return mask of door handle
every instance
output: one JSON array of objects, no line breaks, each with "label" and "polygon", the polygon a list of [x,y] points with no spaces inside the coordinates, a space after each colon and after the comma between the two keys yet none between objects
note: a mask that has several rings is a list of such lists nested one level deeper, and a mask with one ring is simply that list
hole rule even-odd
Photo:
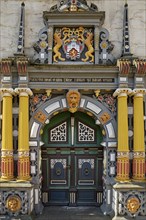
[{"label": "door handle", "polygon": [[67,165],[69,166],[66,166],[66,168],[71,169],[71,165]]}]

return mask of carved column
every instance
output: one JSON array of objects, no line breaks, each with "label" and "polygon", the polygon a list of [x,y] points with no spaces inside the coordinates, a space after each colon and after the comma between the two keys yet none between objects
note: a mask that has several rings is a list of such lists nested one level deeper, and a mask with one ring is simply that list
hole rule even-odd
[{"label": "carved column", "polygon": [[118,141],[117,160],[117,175],[116,179],[119,181],[125,181],[129,180],[129,154],[128,135],[128,115],[127,98],[127,94],[128,96],[131,92],[131,89],[125,88],[120,88],[122,89],[117,89],[113,95],[118,97]]},{"label": "carved column", "polygon": [[52,64],[52,55],[53,41],[53,26],[49,26],[48,29],[48,63],[51,64]]},{"label": "carved column", "polygon": [[143,95],[146,94],[146,89],[135,89],[133,90],[134,100],[134,139],[133,158],[133,179],[136,180],[140,181],[145,180],[145,153],[144,134],[144,119],[143,100]]},{"label": "carved column", "polygon": [[2,95],[3,99],[2,119],[2,140],[1,159],[1,180],[8,181],[12,180],[14,178],[13,173],[14,169],[13,154],[13,144],[12,125],[12,101],[13,89],[4,88],[3,87],[0,91]]},{"label": "carved column", "polygon": [[18,147],[18,180],[21,181],[29,181],[30,179],[30,170],[29,151],[29,95],[32,95],[32,91],[28,88],[19,88],[15,89],[16,93],[19,94],[19,128]]}]

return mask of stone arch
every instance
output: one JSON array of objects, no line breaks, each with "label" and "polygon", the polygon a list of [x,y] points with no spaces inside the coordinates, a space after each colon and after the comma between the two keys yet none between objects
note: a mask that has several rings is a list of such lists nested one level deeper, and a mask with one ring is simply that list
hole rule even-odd
[{"label": "stone arch", "polygon": [[[100,144],[106,147],[115,147],[116,145],[116,138],[117,134],[116,123],[115,119],[111,112],[102,104],[97,100],[93,98],[86,96],[82,96],[81,99],[79,106],[79,111],[83,111],[94,116],[96,124],[101,126],[101,127],[103,131],[103,142]],[[40,106],[35,112],[32,117],[30,121],[30,141],[31,143],[35,142],[34,143],[39,141],[40,133],[40,132],[44,125],[49,123],[49,119],[55,114],[63,111],[67,111],[68,109],[68,105],[65,96],[59,96],[57,97],[49,100]],[[35,143],[34,146],[36,146]]]}]

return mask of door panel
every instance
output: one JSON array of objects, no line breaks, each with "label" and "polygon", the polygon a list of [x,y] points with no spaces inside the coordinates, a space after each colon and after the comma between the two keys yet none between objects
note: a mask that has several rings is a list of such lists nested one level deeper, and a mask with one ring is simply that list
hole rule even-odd
[{"label": "door panel", "polygon": [[80,186],[94,186],[95,184],[95,158],[87,157],[85,158],[81,157],[83,158],[78,157],[77,160],[76,168],[77,172],[77,185]]},{"label": "door panel", "polygon": [[71,114],[68,112],[59,114],[53,118],[48,125],[44,128],[43,137],[44,146],[42,148],[42,165],[43,185],[42,183],[43,200],[44,204],[49,205],[68,205],[72,206],[81,205],[100,205],[102,201],[102,175],[103,153],[103,149],[99,144],[102,139],[101,132],[100,128],[95,125],[95,120],[84,113],[80,112],[73,114]]}]

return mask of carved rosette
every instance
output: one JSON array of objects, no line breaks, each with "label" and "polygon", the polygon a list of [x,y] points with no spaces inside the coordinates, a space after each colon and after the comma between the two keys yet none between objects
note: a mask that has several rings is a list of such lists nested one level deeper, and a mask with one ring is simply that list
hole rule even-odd
[{"label": "carved rosette", "polygon": [[130,73],[131,61],[127,59],[121,59],[117,61],[117,66],[119,67],[119,71],[121,75],[128,75]]},{"label": "carved rosette", "polygon": [[126,203],[127,210],[132,214],[135,214],[138,210],[140,207],[140,203],[139,199],[135,196],[133,196],[129,198]]},{"label": "carved rosette", "polygon": [[129,152],[118,152],[117,155],[117,174],[116,179],[119,181],[128,181],[129,179]]},{"label": "carved rosette", "polygon": [[19,196],[13,195],[14,196],[9,196],[6,201],[6,206],[8,210],[14,213],[18,212],[21,208],[21,200]]},{"label": "carved rosette", "polygon": [[146,73],[146,60],[135,60],[134,59],[133,64],[136,68],[136,73],[139,75],[145,75]]}]

